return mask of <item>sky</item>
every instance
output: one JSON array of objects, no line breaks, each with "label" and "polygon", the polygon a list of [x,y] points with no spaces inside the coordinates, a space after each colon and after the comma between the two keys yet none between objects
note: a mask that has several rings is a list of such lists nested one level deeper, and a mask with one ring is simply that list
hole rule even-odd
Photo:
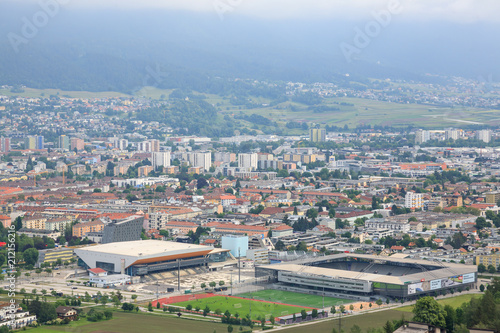
[{"label": "sky", "polygon": [[156,8],[205,12],[214,12],[235,13],[256,18],[271,19],[301,19],[334,18],[365,19],[371,17],[373,11],[387,10],[392,6],[396,6],[402,10],[400,14],[407,19],[421,21],[433,20],[448,21],[465,24],[479,22],[500,22],[500,1],[496,0],[15,0],[19,2],[31,3],[56,1],[69,7],[108,8],[137,9]]}]

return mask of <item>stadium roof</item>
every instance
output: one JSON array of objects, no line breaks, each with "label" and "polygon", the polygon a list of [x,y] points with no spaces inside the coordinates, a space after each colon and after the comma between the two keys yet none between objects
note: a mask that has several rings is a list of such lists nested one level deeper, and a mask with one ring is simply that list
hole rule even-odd
[{"label": "stadium roof", "polygon": [[[466,265],[419,260],[395,258],[380,256],[353,254],[338,254],[334,255],[318,257],[310,259],[278,264],[262,266],[261,267],[278,271],[284,271],[306,275],[324,276],[330,278],[343,278],[402,285],[414,282],[429,280],[448,278],[453,276],[477,272],[477,266]],[[312,266],[307,266],[307,264],[311,264],[315,262],[325,261],[331,259],[342,259],[345,258],[355,258],[380,262],[382,264],[389,262],[396,263],[406,263],[424,266],[436,266],[437,269],[410,274],[402,276],[396,276],[381,274],[368,273],[357,271],[353,271]]]},{"label": "stadium roof", "polygon": [[140,241],[116,242],[94,246],[78,250],[82,251],[87,251],[104,253],[108,254],[123,255],[141,257],[143,256],[160,255],[170,252],[186,251],[189,252],[206,251],[210,252],[213,248],[206,246],[157,240],[138,240]]}]

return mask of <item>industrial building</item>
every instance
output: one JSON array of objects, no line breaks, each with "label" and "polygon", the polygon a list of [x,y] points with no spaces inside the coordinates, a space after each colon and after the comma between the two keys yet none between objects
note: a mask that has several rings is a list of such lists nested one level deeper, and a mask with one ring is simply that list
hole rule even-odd
[{"label": "industrial building", "polygon": [[75,249],[75,253],[80,259],[79,264],[87,269],[92,268],[101,268],[112,274],[126,274],[132,276],[145,275],[164,271],[180,269],[192,267],[207,267],[210,262],[221,262],[229,259],[229,250],[217,249],[207,246],[155,240],[138,240],[140,241],[121,242],[117,242]]},{"label": "industrial building", "polygon": [[477,281],[477,267],[475,266],[421,260],[405,259],[367,255],[345,253],[277,264],[256,267],[256,278],[269,280],[275,289],[285,290],[360,300],[373,300],[378,298],[411,299],[427,295],[436,295],[443,292],[464,290],[468,287],[474,287]]}]

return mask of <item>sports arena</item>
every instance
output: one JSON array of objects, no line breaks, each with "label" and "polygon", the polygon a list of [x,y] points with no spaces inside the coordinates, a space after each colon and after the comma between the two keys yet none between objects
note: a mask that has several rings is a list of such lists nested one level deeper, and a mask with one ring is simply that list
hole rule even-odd
[{"label": "sports arena", "polygon": [[86,268],[100,268],[112,273],[120,273],[132,276],[140,276],[164,271],[188,268],[202,268],[208,266],[209,262],[223,262],[229,258],[229,250],[221,249],[215,249],[211,247],[199,245],[155,240],[141,240],[139,241],[117,242],[75,249],[75,254],[82,260],[78,263]]},{"label": "sports arena", "polygon": [[302,292],[361,300],[372,300],[376,298],[410,299],[425,295],[435,295],[452,289],[457,291],[474,287],[477,280],[477,266],[448,263],[432,261],[344,253],[298,261],[256,267],[256,278],[265,279],[272,283],[274,289]]}]

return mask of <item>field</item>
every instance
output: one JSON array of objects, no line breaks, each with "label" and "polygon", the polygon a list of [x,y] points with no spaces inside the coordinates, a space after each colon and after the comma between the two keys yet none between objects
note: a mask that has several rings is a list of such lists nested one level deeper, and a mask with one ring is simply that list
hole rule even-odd
[{"label": "field", "polygon": [[[255,292],[236,295],[240,297],[251,298],[259,300],[269,301],[282,303],[294,305],[311,307],[316,308],[323,308],[323,296],[303,294],[293,292],[274,290],[263,290]],[[339,304],[339,302],[343,302],[343,304],[351,303],[351,300],[329,297],[324,297],[324,303],[325,307],[330,307]]]},{"label": "field", "polygon": [[[315,113],[306,105],[289,101],[270,106],[271,100],[259,97],[250,97],[251,102],[258,106],[254,108],[248,108],[243,105],[232,105],[228,97],[209,94],[204,94],[207,102],[216,106],[221,117],[226,115],[231,118],[240,113],[248,115],[255,114],[263,116],[274,121],[289,135],[305,134],[304,130],[295,128],[289,129],[283,128],[287,122],[311,122],[319,124],[342,126],[347,125],[352,128],[358,125],[366,124],[388,126],[406,126],[410,124],[417,126],[429,128],[440,128],[447,126],[494,124],[500,124],[500,111],[468,107],[456,107],[452,108],[420,104],[404,104],[358,98],[325,98],[320,105],[336,108],[339,110]],[[130,97],[132,96],[117,92],[64,91],[56,89],[39,89],[25,88],[23,93],[13,93],[5,89],[0,89],[0,95],[32,97],[48,97],[52,95],[77,98]],[[172,90],[144,87],[133,95],[155,99],[168,98]],[[239,119],[237,121],[244,127],[255,129],[259,132],[265,126],[253,124],[245,120]]]},{"label": "field", "polygon": [[[389,320],[399,320],[403,318],[406,320],[411,320],[412,316],[411,314],[393,310],[386,310],[360,315],[342,317],[341,326],[343,332],[349,332],[354,325],[358,325],[364,333],[367,329],[374,328],[381,328]],[[299,333],[322,332],[331,332],[334,327],[338,332],[339,324],[338,318],[334,320],[323,321],[316,324],[307,325],[301,324],[298,325],[285,330],[286,333]]]},{"label": "field", "polygon": [[[452,306],[454,308],[460,307],[463,303],[469,302],[472,298],[476,297],[477,298],[481,296],[477,294],[465,294],[463,295],[437,300],[438,303],[443,306],[448,305]],[[410,306],[401,307],[397,309],[398,311],[407,312],[409,313],[412,312],[413,307],[412,305]]]},{"label": "field", "polygon": [[91,323],[86,321],[78,322],[69,325],[45,327],[27,330],[26,332],[33,333],[46,333],[67,332],[90,333],[131,333],[142,332],[146,329],[149,332],[163,332],[167,331],[173,333],[190,333],[199,332],[204,333],[223,332],[227,332],[227,325],[208,322],[203,322],[192,320],[180,319],[163,315],[143,314],[114,312],[112,320]]},{"label": "field", "polygon": [[171,304],[175,306],[185,307],[190,304],[193,308],[199,307],[203,310],[208,305],[212,312],[219,308],[223,314],[227,309],[233,316],[236,312],[241,317],[246,317],[246,315],[251,313],[252,319],[256,319],[260,316],[266,316],[267,319],[272,315],[276,317],[298,313],[306,307],[302,307],[277,304],[269,302],[255,301],[235,297],[216,296],[207,298],[188,301]]}]

